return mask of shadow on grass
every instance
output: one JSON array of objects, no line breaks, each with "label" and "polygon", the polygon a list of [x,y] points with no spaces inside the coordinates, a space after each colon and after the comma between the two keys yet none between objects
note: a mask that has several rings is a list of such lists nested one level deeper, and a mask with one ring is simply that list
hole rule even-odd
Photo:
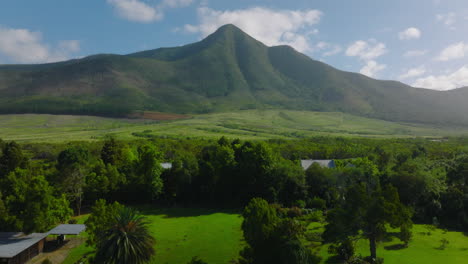
[{"label": "shadow on grass", "polygon": [[325,262],[327,264],[340,264],[344,262],[337,256],[332,256],[328,258],[327,259]]},{"label": "shadow on grass", "polygon": [[400,233],[398,232],[388,232],[384,238],[383,241],[386,242],[391,242],[395,239],[393,238],[399,239],[400,235]]},{"label": "shadow on grass", "polygon": [[47,242],[46,240],[43,251],[45,253],[49,253],[57,250],[64,246],[68,243],[69,243],[69,240],[65,240],[63,243],[59,243],[55,240],[48,240]]},{"label": "shadow on grass", "polygon": [[404,244],[396,244],[392,245],[383,247],[387,250],[399,250],[407,248],[408,247]]},{"label": "shadow on grass", "polygon": [[137,208],[142,214],[147,215],[164,215],[164,218],[192,217],[205,216],[214,214],[218,213],[229,214],[240,214],[241,211],[237,209],[211,209],[201,208],[183,207],[165,208],[161,208],[149,206],[138,206]]}]

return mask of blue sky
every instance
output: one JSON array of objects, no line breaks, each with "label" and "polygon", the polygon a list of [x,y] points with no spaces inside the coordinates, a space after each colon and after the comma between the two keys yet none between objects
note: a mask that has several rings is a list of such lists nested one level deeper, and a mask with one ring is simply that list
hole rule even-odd
[{"label": "blue sky", "polygon": [[315,59],[323,61],[339,69],[361,73],[379,79],[395,79],[414,86],[442,90],[452,89],[468,85],[468,1],[464,0],[295,0],[288,1],[280,0],[112,0],[1,0],[0,5],[0,64],[53,62],[100,53],[110,53],[125,54],[142,50],[187,44],[201,39],[223,24],[232,23],[269,46],[287,44]]}]

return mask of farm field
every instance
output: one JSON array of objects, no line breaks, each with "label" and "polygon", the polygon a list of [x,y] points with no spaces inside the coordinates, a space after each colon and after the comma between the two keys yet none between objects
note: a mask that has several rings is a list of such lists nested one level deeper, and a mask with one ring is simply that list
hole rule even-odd
[{"label": "farm field", "polygon": [[[236,112],[198,115],[192,117],[164,115],[157,115],[157,117],[164,117],[164,121],[147,119],[120,119],[89,116],[47,115],[28,114],[20,115],[0,115],[0,137],[4,140],[13,140],[21,142],[52,142],[100,140],[107,135],[113,135],[118,138],[123,139],[149,138],[158,136],[204,138],[217,138],[224,135],[229,138],[251,139],[263,139],[280,138],[287,139],[317,136],[379,137],[435,137],[468,135],[468,128],[439,127],[419,124],[404,124],[360,117],[336,112],[316,112],[281,110],[245,110]],[[142,116],[154,117],[150,113]],[[166,120],[174,117],[174,120]]]},{"label": "farm field", "polygon": [[[238,214],[229,212],[218,212],[213,210],[172,208],[166,209],[142,210],[152,223],[151,229],[157,241],[156,248],[156,256],[153,263],[183,264],[188,262],[193,256],[198,256],[211,264],[218,264],[227,263],[231,260],[238,257],[238,252],[243,247],[241,227],[242,218]],[[413,225],[413,238],[408,248],[398,249],[400,242],[397,238],[378,244],[378,256],[385,258],[385,263],[396,264],[442,263],[459,264],[464,264],[468,255],[468,237],[460,232],[446,231],[439,229],[431,229],[424,225]],[[72,250],[64,263],[69,264],[75,263],[84,254],[89,253],[92,249],[83,244]],[[367,257],[369,253],[367,240],[360,240],[357,245],[357,253]],[[322,263],[334,263],[327,251],[327,246],[319,247],[319,253],[322,258]],[[312,223],[308,230],[312,232],[321,232],[323,225],[319,223]],[[442,239],[449,241],[445,249],[440,248]]]}]

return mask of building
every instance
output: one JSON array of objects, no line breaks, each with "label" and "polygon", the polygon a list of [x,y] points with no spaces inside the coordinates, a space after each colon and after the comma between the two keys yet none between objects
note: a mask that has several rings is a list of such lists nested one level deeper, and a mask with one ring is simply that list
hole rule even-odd
[{"label": "building", "polygon": [[306,170],[313,164],[317,164],[325,168],[336,168],[336,164],[335,164],[334,160],[301,160],[301,166],[302,166],[304,170]]},{"label": "building", "polygon": [[0,264],[22,264],[26,262],[32,258],[43,252],[45,241],[48,234],[46,233],[33,233],[29,235],[25,235],[22,233],[17,233],[12,232],[8,233],[0,233]]},{"label": "building", "polygon": [[65,235],[77,235],[84,231],[86,227],[85,225],[75,224],[63,224],[58,226],[46,233],[33,233],[28,235],[18,232],[6,232],[4,233],[0,232],[0,264],[23,264],[43,252],[43,251],[47,236],[52,235],[57,235],[57,239],[62,242],[65,238]]},{"label": "building", "polygon": [[161,167],[164,169],[171,169],[172,167],[172,163],[171,163],[165,162],[167,163],[160,163]]}]

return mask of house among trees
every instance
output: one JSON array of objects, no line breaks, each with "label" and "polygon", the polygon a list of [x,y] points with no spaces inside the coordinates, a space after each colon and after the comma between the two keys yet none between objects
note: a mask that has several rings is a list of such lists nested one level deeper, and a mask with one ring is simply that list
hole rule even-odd
[{"label": "house among trees", "polygon": [[160,163],[161,167],[164,169],[171,169],[172,167],[172,163],[171,163],[165,162],[167,163]]},{"label": "house among trees", "polygon": [[27,235],[20,232],[0,232],[0,264],[23,264],[43,252],[46,239],[49,235],[57,235],[60,243],[65,237],[65,235],[77,235],[86,229],[85,225],[73,225],[70,224],[66,225],[60,225],[46,233],[34,233]]},{"label": "house among trees", "polygon": [[305,171],[306,170],[313,164],[317,164],[322,167],[327,168],[336,168],[336,165],[334,160],[301,160],[301,165]]},{"label": "house among trees", "polygon": [[29,235],[25,235],[22,233],[17,233],[12,232],[8,233],[0,233],[0,264],[20,264],[25,263],[34,257],[43,252],[45,241],[49,233],[33,233]]}]

